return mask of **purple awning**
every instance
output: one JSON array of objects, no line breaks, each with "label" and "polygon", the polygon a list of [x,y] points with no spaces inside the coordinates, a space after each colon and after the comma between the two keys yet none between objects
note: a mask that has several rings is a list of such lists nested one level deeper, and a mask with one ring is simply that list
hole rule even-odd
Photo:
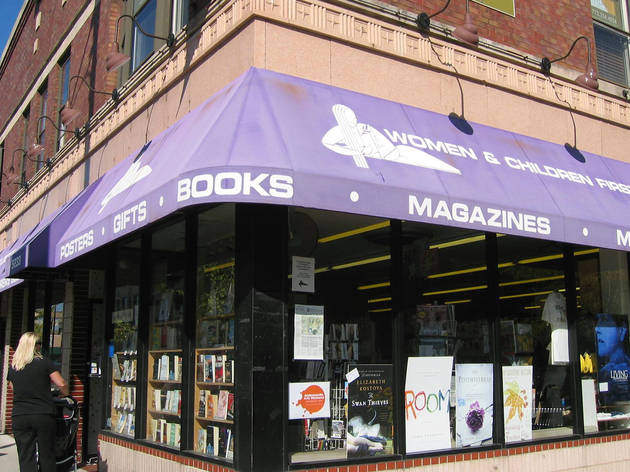
[{"label": "purple awning", "polygon": [[630,226],[623,217],[630,209],[630,164],[486,126],[449,119],[448,116],[306,80],[258,69],[250,70],[123,161],[86,189],[89,194],[56,244],[50,246],[55,267],[186,206],[203,203],[242,202],[291,205],[426,222],[610,248],[627,249],[630,245]]},{"label": "purple awning", "polygon": [[[75,217],[77,212],[81,210],[87,199],[96,186],[91,186],[44,218],[28,232],[22,235],[0,254],[0,278],[13,276],[30,268],[47,268],[54,267],[53,257],[54,253],[51,249],[58,241]],[[0,291],[2,291],[2,286],[0,282]],[[4,279],[9,281],[14,279]]]}]

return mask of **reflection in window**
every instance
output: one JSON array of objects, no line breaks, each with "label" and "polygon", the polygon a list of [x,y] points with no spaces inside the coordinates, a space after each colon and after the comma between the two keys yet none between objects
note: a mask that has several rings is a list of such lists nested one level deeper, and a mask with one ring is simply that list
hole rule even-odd
[{"label": "reflection in window", "polygon": [[[401,276],[404,289],[405,337],[407,364],[405,395],[405,415],[408,434],[406,444],[408,453],[492,444],[493,440],[493,374],[490,327],[488,323],[487,274],[484,234],[461,229],[405,222],[402,226],[403,254],[403,272]],[[425,391],[436,392],[436,397],[428,408],[420,392]],[[435,383],[425,383],[428,377],[435,377]],[[442,415],[442,422],[434,422],[437,415]],[[436,410],[429,415],[429,408]]]},{"label": "reflection in window", "polygon": [[[289,430],[291,462],[295,463],[325,460],[392,455],[394,439],[392,393],[392,301],[390,275],[389,221],[371,217],[303,209],[290,211],[289,224],[290,231],[288,271],[291,275],[289,282],[294,288],[290,293],[290,328],[289,359],[290,394],[296,407],[290,411]],[[330,417],[323,418],[310,408],[299,406],[301,396],[326,390],[330,393]],[[314,280],[300,267],[314,259]],[[349,383],[346,391],[346,374],[352,371],[358,372],[359,380]],[[314,291],[304,290],[303,286],[314,283]],[[375,401],[368,406],[368,397]]]},{"label": "reflection in window", "polygon": [[569,359],[568,332],[566,310],[563,247],[560,243],[505,235],[498,238],[500,331],[499,346],[503,378],[503,396],[505,439],[507,443],[544,437],[573,434],[574,417],[570,372],[568,367]]},{"label": "reflection in window", "polygon": [[576,273],[578,292],[578,307],[577,336],[580,359],[581,383],[583,403],[585,433],[630,428],[630,347],[628,339],[628,317],[630,313],[630,295],[626,252],[603,249],[584,249],[577,252]]},{"label": "reflection in window", "polygon": [[194,440],[196,452],[213,457],[220,457],[232,462],[234,454],[233,424],[235,415],[234,408],[234,345],[235,326],[234,307],[234,277],[235,263],[234,204],[219,206],[199,214],[197,257],[196,347],[195,352],[196,363]]},{"label": "reflection in window", "polygon": [[139,307],[140,266],[141,256],[139,239],[119,246],[117,253],[117,259],[115,275],[115,295],[112,316],[113,342],[114,353],[111,360],[112,364],[111,417],[109,422],[112,430],[117,433],[133,437],[135,435],[137,360],[137,339]]},{"label": "reflection in window", "polygon": [[181,412],[182,390],[181,386],[183,361],[182,352],[184,305],[185,237],[185,223],[181,221],[154,232],[152,236],[152,253],[149,331],[149,343],[147,403],[148,412],[147,419],[147,439],[176,448],[180,448],[181,430],[180,420]]}]

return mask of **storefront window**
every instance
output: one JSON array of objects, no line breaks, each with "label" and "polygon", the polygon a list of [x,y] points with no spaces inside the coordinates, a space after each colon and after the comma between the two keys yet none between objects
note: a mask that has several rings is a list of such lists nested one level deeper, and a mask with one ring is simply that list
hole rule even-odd
[{"label": "storefront window", "polygon": [[493,360],[490,326],[488,322],[489,301],[484,233],[416,223],[402,223],[403,263],[401,278],[405,319],[405,342],[407,361],[405,376],[404,409],[406,429],[406,452],[410,454],[445,449],[487,445],[493,443]]},{"label": "storefront window", "polygon": [[140,264],[141,259],[140,240],[136,240],[118,247],[115,275],[114,301],[112,314],[113,352],[112,359],[111,426],[112,431],[125,435],[133,437],[135,433],[136,415],[137,359],[137,337],[139,310]]},{"label": "storefront window", "polygon": [[148,375],[147,404],[148,409],[147,422],[147,439],[176,448],[180,448],[181,428],[180,422],[182,395],[182,343],[184,310],[185,238],[185,225],[183,221],[163,228],[153,233],[151,249],[152,253],[150,303]]},{"label": "storefront window", "polygon": [[630,313],[630,283],[628,279],[627,253],[613,250],[584,248],[576,253],[576,277],[578,289],[578,305],[577,336],[580,361],[582,400],[585,432],[590,433],[608,430],[630,428],[630,346],[628,340],[628,317]]},{"label": "storefront window", "polygon": [[49,350],[49,358],[58,365],[61,366],[62,362],[62,348],[64,317],[64,294],[65,296],[64,284],[60,283],[51,283],[52,294],[50,312],[50,321]]},{"label": "storefront window", "polygon": [[499,345],[503,384],[504,429],[506,443],[563,435],[573,434],[574,417],[570,370],[568,366],[570,360],[565,288],[563,245],[555,242],[503,235],[497,238],[498,252],[500,331]]},{"label": "storefront window", "polygon": [[234,205],[229,204],[217,207],[199,214],[197,258],[196,348],[195,353],[196,364],[194,401],[195,409],[194,431],[195,451],[208,456],[233,462],[234,452],[234,367],[235,326],[234,309],[234,274],[235,264]]},{"label": "storefront window", "polygon": [[393,419],[392,336],[393,319],[390,271],[389,221],[370,217],[304,209],[291,209],[289,219],[289,278],[290,296],[289,359],[289,450],[292,463],[328,460],[339,460],[392,455],[395,435]]}]

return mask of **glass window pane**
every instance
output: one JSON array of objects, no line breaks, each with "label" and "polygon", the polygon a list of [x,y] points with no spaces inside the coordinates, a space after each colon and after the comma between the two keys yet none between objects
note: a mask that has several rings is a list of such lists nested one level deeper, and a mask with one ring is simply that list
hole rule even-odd
[{"label": "glass window pane", "polygon": [[153,52],[154,46],[154,39],[144,34],[139,30],[138,25],[145,32],[149,34],[155,35],[156,21],[156,0],[150,0],[135,17],[137,24],[133,24],[133,38],[132,71],[139,67],[149,55]]},{"label": "glass window pane", "polygon": [[[405,413],[407,420],[407,452],[411,453],[442,449],[487,445],[493,443],[493,373],[490,328],[488,323],[487,276],[485,241],[485,234],[461,229],[405,222],[402,226],[403,266],[402,282],[404,287],[405,339],[407,362],[405,397]],[[435,405],[423,402],[420,392],[435,392],[438,401]],[[445,417],[441,425],[432,424],[433,417],[441,414]],[[436,380],[426,381],[432,371],[436,374]],[[428,413],[429,408],[434,408],[435,412]]]},{"label": "glass window pane", "polygon": [[185,241],[185,222],[181,221],[163,228],[152,234],[152,254],[149,332],[149,344],[147,404],[148,409],[147,422],[147,439],[179,449],[181,433],[180,423],[181,409],[182,345],[184,305]]},{"label": "glass window pane", "polygon": [[568,333],[566,310],[563,247],[561,243],[504,235],[498,238],[500,330],[499,345],[504,384],[504,406],[505,440],[509,442],[572,434],[574,422],[572,388],[569,368]]},{"label": "glass window pane", "polygon": [[601,79],[602,78],[621,85],[628,85],[628,41],[627,37],[623,35],[597,24],[594,24],[595,43],[596,49],[598,73]]},{"label": "glass window pane", "polygon": [[234,409],[234,330],[234,271],[235,265],[234,242],[234,204],[225,204],[199,214],[197,262],[196,346],[195,355],[196,363],[194,429],[195,451],[205,455],[226,458],[231,462],[234,455],[234,439],[232,435],[235,414]]},{"label": "glass window pane", "polygon": [[627,256],[626,252],[603,249],[583,248],[577,252],[576,275],[578,289],[578,308],[577,335],[580,364],[585,432],[590,433],[607,430],[624,429],[630,427],[630,347],[628,339],[628,317],[630,313],[630,289],[628,277]]},{"label": "glass window pane", "polygon": [[112,364],[111,418],[109,423],[113,432],[133,437],[135,434],[135,429],[137,362],[137,354],[140,277],[140,266],[141,262],[140,239],[118,247],[115,275],[115,295],[112,316],[113,345],[114,351]]},{"label": "glass window pane", "polygon": [[[393,454],[394,439],[392,393],[392,301],[390,279],[389,221],[377,218],[307,209],[291,210],[289,221],[289,283],[294,289],[290,292],[289,355],[290,403],[297,406],[290,411],[288,446],[292,463],[328,460],[342,460],[365,456],[385,456]],[[309,388],[316,392],[327,390],[330,407],[330,418],[323,418],[312,408],[300,407],[300,396],[308,396]],[[350,383],[346,394],[346,373],[356,370],[362,380]],[[300,269],[301,265],[313,261],[314,271]],[[300,288],[314,283],[314,292]],[[368,407],[368,397],[375,401]]]}]

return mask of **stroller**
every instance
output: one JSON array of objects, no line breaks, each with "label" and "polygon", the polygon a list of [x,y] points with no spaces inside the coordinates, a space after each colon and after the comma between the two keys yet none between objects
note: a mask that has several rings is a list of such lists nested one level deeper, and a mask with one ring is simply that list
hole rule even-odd
[{"label": "stroller", "polygon": [[71,469],[77,472],[76,453],[76,439],[79,423],[79,409],[78,402],[70,397],[55,397],[54,401],[56,409],[56,421],[57,425],[56,436],[55,453],[57,468],[57,472],[65,472]]}]

